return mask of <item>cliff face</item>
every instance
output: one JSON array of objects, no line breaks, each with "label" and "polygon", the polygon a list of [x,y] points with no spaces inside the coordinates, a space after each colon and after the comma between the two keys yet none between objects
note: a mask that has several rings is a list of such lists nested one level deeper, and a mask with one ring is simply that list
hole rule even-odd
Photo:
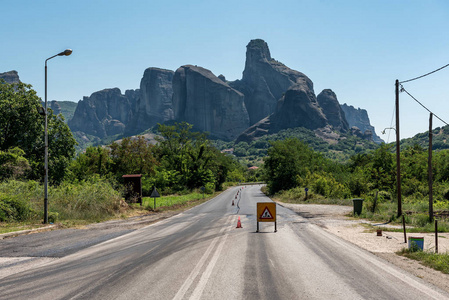
[{"label": "cliff face", "polygon": [[134,116],[133,118],[126,128],[125,133],[130,135],[140,133],[157,124],[174,119],[174,115],[172,105],[173,90],[172,83],[174,71],[156,68],[148,68],[145,71],[140,84],[140,92],[134,95],[136,105],[133,108]]},{"label": "cliff face", "polygon": [[[122,95],[120,90],[117,87],[112,89],[107,89],[93,93],[90,97],[84,97],[84,100],[79,101],[73,118],[68,123],[68,124],[72,131],[81,131],[85,133],[103,138],[110,135],[121,134],[124,132],[126,124],[128,124],[133,115],[132,108],[135,104],[135,98],[130,99],[124,95]],[[128,95],[133,95],[133,92],[128,92]]]},{"label": "cliff face", "polygon": [[[366,110],[360,108],[356,109],[352,106],[350,106],[345,103],[341,107],[345,114],[346,119],[350,127],[352,132],[356,135],[361,135],[367,137],[371,135],[374,142],[379,143],[385,142],[375,133],[375,128],[371,124]],[[356,130],[359,129],[359,131]]]},{"label": "cliff face", "polygon": [[329,124],[335,129],[342,132],[347,132],[349,129],[349,125],[345,116],[344,112],[340,106],[336,95],[333,91],[329,89],[324,89],[317,97],[318,103],[327,119]]},{"label": "cliff face", "polygon": [[210,71],[199,66],[185,65],[174,71],[156,68],[146,69],[141,80],[139,90],[127,90],[123,96],[118,88],[108,89],[94,93],[80,101],[74,116],[69,125],[73,131],[80,131],[103,138],[110,135],[118,134],[131,135],[138,134],[157,124],[173,120],[178,122],[185,121],[191,123],[196,130],[209,132],[213,137],[225,140],[244,140],[249,141],[268,133],[275,133],[286,128],[304,127],[313,130],[323,128],[330,132],[348,132],[378,142],[383,141],[374,133],[374,129],[370,124],[366,111],[354,108],[346,105],[340,106],[337,97],[331,89],[323,90],[317,97],[313,89],[313,82],[303,73],[293,70],[272,58],[267,43],[260,39],[250,40],[246,48],[246,60],[242,79],[230,82],[222,75],[216,76]]},{"label": "cliff face", "polygon": [[250,119],[250,125],[254,124],[274,112],[277,106],[277,102],[292,85],[298,84],[313,92],[313,83],[307,76],[300,72],[291,69],[276,60],[272,59],[267,43],[261,39],[251,40],[247,47],[245,68],[243,72],[242,80],[230,83],[230,85],[241,92],[245,95],[245,103]]},{"label": "cliff face", "polygon": [[6,83],[10,84],[15,83],[19,83],[20,81],[18,74],[18,72],[14,70],[6,72],[3,73],[0,73],[0,78],[5,80]]},{"label": "cliff face", "polygon": [[249,142],[266,134],[270,134],[278,132],[283,129],[299,127],[304,127],[310,129],[315,129],[325,127],[328,123],[326,117],[323,113],[312,91],[305,86],[296,84],[285,92],[285,95],[279,100],[276,111],[271,115],[263,119],[249,128],[239,136],[237,142],[244,141]]},{"label": "cliff face", "polygon": [[210,71],[200,67],[190,65],[186,65],[177,69],[173,78],[173,106],[174,118],[178,121],[184,121],[193,124],[195,129],[208,132],[214,137],[226,140],[233,140],[244,130],[249,126],[249,119],[244,102],[244,95],[231,87],[221,79],[217,77]]}]

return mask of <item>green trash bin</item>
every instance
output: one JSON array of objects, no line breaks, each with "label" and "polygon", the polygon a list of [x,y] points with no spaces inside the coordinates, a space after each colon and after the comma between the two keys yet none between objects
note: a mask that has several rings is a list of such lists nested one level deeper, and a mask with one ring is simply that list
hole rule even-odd
[{"label": "green trash bin", "polygon": [[360,215],[362,211],[363,203],[364,199],[357,198],[352,200],[353,202],[353,211],[354,215]]}]

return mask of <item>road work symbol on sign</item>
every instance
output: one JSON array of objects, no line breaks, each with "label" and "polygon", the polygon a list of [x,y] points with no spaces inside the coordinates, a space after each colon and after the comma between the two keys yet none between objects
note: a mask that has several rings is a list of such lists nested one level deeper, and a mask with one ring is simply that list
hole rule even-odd
[{"label": "road work symbol on sign", "polygon": [[272,220],[274,219],[271,213],[268,208],[267,206],[260,217],[260,219],[268,219]]},{"label": "road work symbol on sign", "polygon": [[257,216],[258,222],[275,222],[276,220],[276,203],[274,202],[261,202],[257,203]]}]

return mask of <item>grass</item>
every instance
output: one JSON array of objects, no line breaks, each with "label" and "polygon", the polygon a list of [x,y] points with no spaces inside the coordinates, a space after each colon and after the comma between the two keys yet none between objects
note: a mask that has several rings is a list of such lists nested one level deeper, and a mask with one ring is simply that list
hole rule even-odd
[{"label": "grass", "polygon": [[426,266],[442,272],[442,273],[449,274],[449,253],[437,254],[425,251],[411,251],[405,248],[400,251],[396,254],[401,255],[411,259],[419,261]]},{"label": "grass", "polygon": [[[195,192],[190,194],[182,195],[176,195],[164,196],[156,198],[156,211],[176,210],[180,208],[184,208],[193,206],[206,201],[215,194],[210,195],[208,194],[205,195],[201,193]],[[142,208],[155,211],[154,204],[154,198],[144,197],[142,200]],[[136,207],[135,205],[132,207]]]},{"label": "grass", "polygon": [[41,224],[29,224],[19,223],[13,222],[15,223],[0,223],[0,234],[8,233],[13,232],[19,231],[28,230],[34,229],[46,226],[47,225]]}]

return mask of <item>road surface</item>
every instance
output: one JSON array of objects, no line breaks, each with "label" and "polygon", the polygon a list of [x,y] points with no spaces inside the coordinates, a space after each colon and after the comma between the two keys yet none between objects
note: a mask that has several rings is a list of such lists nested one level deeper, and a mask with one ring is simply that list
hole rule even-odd
[{"label": "road surface", "polygon": [[[122,235],[73,253],[72,246],[65,256],[60,253],[37,267],[0,278],[0,299],[346,299],[449,299],[448,294],[399,269],[377,257],[327,232],[287,209],[277,205],[277,233],[273,223],[260,223],[260,232],[256,234],[256,203],[272,201],[261,193],[260,186],[249,186],[242,189],[236,187],[228,190],[212,200],[166,220]],[[243,228],[235,228],[240,217]],[[239,205],[230,205],[233,199]],[[240,195],[235,199],[238,189]]]}]

